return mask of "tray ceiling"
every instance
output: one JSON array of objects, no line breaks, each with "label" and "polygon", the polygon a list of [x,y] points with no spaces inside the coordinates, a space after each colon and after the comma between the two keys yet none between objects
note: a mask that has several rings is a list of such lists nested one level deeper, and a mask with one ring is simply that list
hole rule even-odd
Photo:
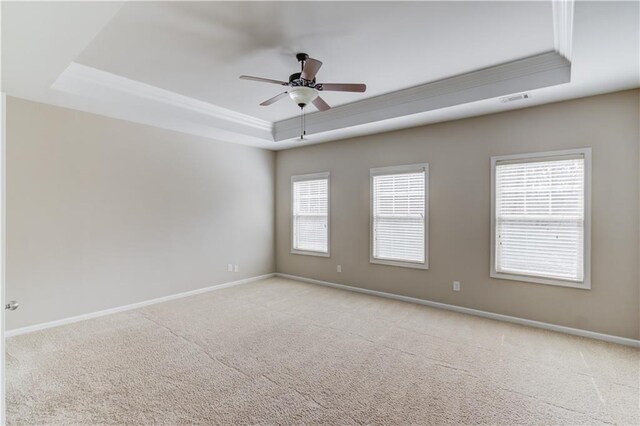
[{"label": "tray ceiling", "polygon": [[280,87],[238,80],[238,75],[247,74],[283,80],[300,69],[294,54],[303,51],[324,62],[317,81],[332,82],[365,82],[369,88],[364,95],[349,93],[326,93],[322,96],[330,105],[335,106],[552,50],[554,46],[552,8],[548,2],[211,2],[133,2],[125,5],[79,56],[76,62],[272,122],[295,116],[300,112],[293,102],[280,102],[270,107],[260,107],[259,103],[283,91]]},{"label": "tray ceiling", "polygon": [[[2,2],[3,89],[7,94],[232,142],[277,149],[509,109],[640,86],[638,2],[453,2],[315,2],[130,2],[124,3],[46,2]],[[279,86],[239,80],[240,73],[284,80],[299,68],[294,55],[301,50],[325,62],[317,77],[324,82],[367,82],[366,94],[326,92],[323,97],[335,109],[308,115],[309,142],[294,141],[298,108],[287,98],[267,108],[257,104],[283,90]],[[496,97],[521,91],[531,91],[531,98],[524,103],[502,104]]]}]

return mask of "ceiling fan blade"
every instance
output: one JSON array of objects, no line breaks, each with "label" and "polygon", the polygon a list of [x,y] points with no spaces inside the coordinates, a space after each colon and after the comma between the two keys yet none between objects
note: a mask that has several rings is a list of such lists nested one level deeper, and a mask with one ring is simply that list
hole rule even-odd
[{"label": "ceiling fan blade", "polygon": [[286,82],[277,80],[269,79],[258,77],[243,75],[242,74],[239,78],[241,79],[254,81],[270,83],[281,85],[288,85],[288,83]]},{"label": "ceiling fan blade", "polygon": [[312,81],[321,67],[323,63],[321,61],[311,58],[307,58],[304,63],[303,69],[301,74],[301,78],[306,79],[304,80]]},{"label": "ceiling fan blade", "polygon": [[322,83],[321,86],[323,91],[332,91],[355,92],[366,92],[366,84],[356,84],[334,83]]},{"label": "ceiling fan blade", "polygon": [[288,92],[283,92],[261,103],[260,106],[267,106],[272,104],[288,95]]},{"label": "ceiling fan blade", "polygon": [[312,102],[315,107],[320,111],[325,111],[330,109],[331,108],[322,98],[318,96]]}]

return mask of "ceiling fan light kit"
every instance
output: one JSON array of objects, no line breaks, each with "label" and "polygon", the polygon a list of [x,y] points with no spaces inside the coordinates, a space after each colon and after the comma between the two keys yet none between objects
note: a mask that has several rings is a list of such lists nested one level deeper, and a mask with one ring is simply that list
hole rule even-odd
[{"label": "ceiling fan light kit", "polygon": [[366,84],[332,83],[317,83],[315,78],[317,73],[322,65],[321,61],[311,58],[305,53],[298,53],[295,58],[301,63],[301,73],[290,74],[288,82],[284,81],[251,76],[243,75],[239,79],[270,83],[290,87],[290,89],[271,98],[261,103],[260,106],[268,106],[287,96],[295,102],[301,109],[301,131],[300,140],[304,139],[305,132],[304,109],[310,102],[320,111],[325,111],[331,108],[319,95],[319,91],[365,92],[366,88]]},{"label": "ceiling fan light kit", "polygon": [[312,88],[303,86],[294,87],[287,92],[289,96],[299,107],[303,108],[314,100],[318,97],[318,91]]}]

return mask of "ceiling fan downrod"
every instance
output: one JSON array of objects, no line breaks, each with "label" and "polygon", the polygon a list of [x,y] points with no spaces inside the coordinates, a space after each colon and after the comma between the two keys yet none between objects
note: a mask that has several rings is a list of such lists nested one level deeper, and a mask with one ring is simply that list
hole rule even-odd
[{"label": "ceiling fan downrod", "polygon": [[296,55],[296,59],[300,62],[301,66],[301,74],[304,70],[304,66],[306,61],[309,57],[309,55],[305,53],[297,53]]}]

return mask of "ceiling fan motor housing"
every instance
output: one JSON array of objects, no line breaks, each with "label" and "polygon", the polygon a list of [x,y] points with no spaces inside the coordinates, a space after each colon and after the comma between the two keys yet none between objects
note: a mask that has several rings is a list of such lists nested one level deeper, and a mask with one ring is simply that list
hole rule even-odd
[{"label": "ceiling fan motor housing", "polygon": [[301,73],[293,73],[295,74],[291,74],[289,78],[289,83],[293,83],[299,81],[301,77]]},{"label": "ceiling fan motor housing", "polygon": [[316,79],[310,80],[306,80],[301,77],[301,73],[295,73],[289,76],[289,85],[292,86],[305,86],[312,87],[312,88],[316,86]]}]

